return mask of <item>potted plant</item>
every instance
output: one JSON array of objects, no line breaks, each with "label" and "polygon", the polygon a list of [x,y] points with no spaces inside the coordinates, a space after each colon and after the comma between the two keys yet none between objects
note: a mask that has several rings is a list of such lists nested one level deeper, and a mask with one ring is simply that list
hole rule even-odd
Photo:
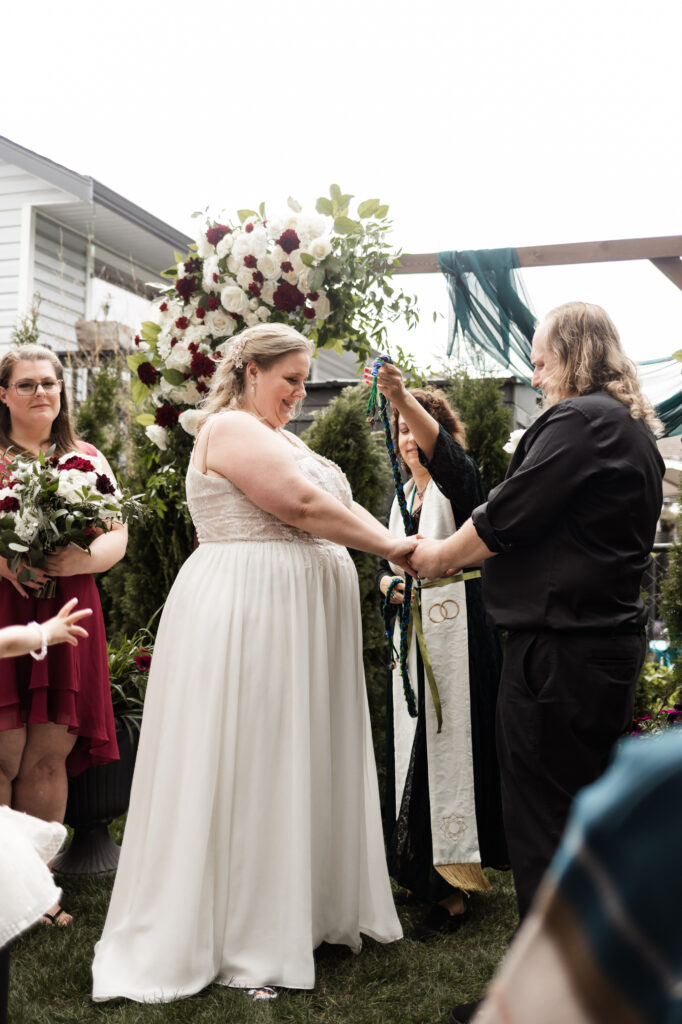
[{"label": "potted plant", "polygon": [[110,838],[108,826],[114,819],[125,813],[128,807],[148,674],[154,642],[150,623],[117,645],[108,644],[110,682],[120,759],[103,766],[93,766],[69,780],[68,800],[65,815],[65,823],[74,829],[72,841],[67,850],[54,859],[54,870],[66,874],[95,874],[116,871],[121,848]]}]

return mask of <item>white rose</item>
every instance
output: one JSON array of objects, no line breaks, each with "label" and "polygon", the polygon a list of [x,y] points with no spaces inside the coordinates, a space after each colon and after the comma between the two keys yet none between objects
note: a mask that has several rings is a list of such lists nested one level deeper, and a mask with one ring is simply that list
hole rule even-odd
[{"label": "white rose", "polygon": [[298,287],[301,292],[305,295],[309,292],[308,283],[308,270],[306,267],[300,274],[298,278]]},{"label": "white rose", "polygon": [[273,253],[267,253],[258,259],[257,264],[257,268],[263,275],[266,281],[271,280],[277,280],[281,272],[281,260]]},{"label": "white rose", "polygon": [[326,237],[321,236],[312,240],[307,248],[316,262],[319,262],[331,253],[331,247],[330,240]]},{"label": "white rose", "polygon": [[171,338],[172,336],[169,331],[163,331],[158,335],[156,346],[159,356],[165,361],[168,357],[171,351]]},{"label": "white rose", "polygon": [[305,271],[308,269],[301,259],[300,250],[294,250],[289,256],[289,261],[292,265],[298,278]]},{"label": "white rose", "polygon": [[201,415],[200,411],[193,409],[188,409],[179,414],[178,421],[181,426],[186,432],[192,436],[196,436],[197,433],[198,421]]},{"label": "white rose", "polygon": [[169,439],[168,431],[164,428],[155,424],[145,427],[145,432],[148,438],[161,450],[167,450]]},{"label": "white rose", "polygon": [[228,254],[232,250],[234,236],[230,233],[228,233],[219,241],[216,247],[217,257],[222,258]]},{"label": "white rose", "polygon": [[261,322],[256,312],[248,312],[244,317],[244,321],[249,328],[255,326]]},{"label": "white rose", "polygon": [[166,361],[166,368],[173,369],[185,372],[189,370],[192,358],[192,354],[190,353],[186,343],[182,341],[173,346]]},{"label": "white rose", "polygon": [[176,269],[178,279],[183,279],[186,275],[186,270],[185,272],[184,262],[178,262]]},{"label": "white rose", "polygon": [[257,311],[258,316],[260,321],[264,322],[269,320],[271,314],[269,309],[265,306],[260,306]]},{"label": "white rose", "polygon": [[[230,259],[236,260],[239,266],[243,264],[244,256],[251,254],[251,250],[249,236],[244,233],[239,233],[234,239]],[[231,268],[229,260],[228,261],[228,268],[234,273]]]},{"label": "white rose", "polygon": [[259,305],[259,300],[255,297],[254,297],[249,300],[249,308],[252,312],[253,311],[257,309]]},{"label": "white rose", "polygon": [[68,503],[77,503],[83,499],[77,492],[81,492],[86,487],[92,489],[96,488],[96,476],[95,472],[83,472],[76,470],[59,472],[57,494]]},{"label": "white rose", "polygon": [[248,297],[245,293],[237,284],[225,286],[221,293],[221,303],[225,310],[241,315],[247,312],[249,308],[249,301]]},{"label": "white rose", "polygon": [[324,232],[325,228],[325,222],[323,218],[316,214],[299,215],[296,230],[302,245],[308,247],[310,243]]},{"label": "white rose", "polygon": [[510,437],[503,447],[503,450],[507,453],[511,455],[513,454],[517,447],[521,438],[525,432],[525,429],[516,429],[510,433]]},{"label": "white rose", "polygon": [[237,271],[236,278],[237,282],[244,291],[248,291],[249,286],[253,283],[253,271],[244,265]]},{"label": "white rose", "polygon": [[274,292],[276,288],[276,283],[273,281],[266,281],[261,287],[261,300],[269,305],[274,305]]},{"label": "white rose", "polygon": [[205,259],[213,255],[214,253],[214,247],[209,243],[204,229],[196,240],[197,248],[197,253],[200,258]]},{"label": "white rose", "polygon": [[192,343],[200,344],[209,336],[209,331],[205,324],[206,323],[197,322],[186,329],[183,335],[183,341],[188,345]]},{"label": "white rose", "polygon": [[179,392],[179,396],[176,400],[181,403],[193,406],[197,405],[205,396],[200,393],[197,389],[196,382],[191,380],[186,382],[185,386]]},{"label": "white rose", "polygon": [[203,266],[203,275],[202,279],[203,287],[206,292],[215,292],[219,290],[220,284],[215,282],[213,278],[213,274],[219,275],[219,264],[217,256],[211,256],[205,260]]},{"label": "white rose", "polygon": [[233,317],[222,309],[218,309],[208,313],[205,319],[206,325],[211,336],[215,338],[224,336],[228,337],[233,334],[235,327],[235,322]]},{"label": "white rose", "polygon": [[240,260],[232,253],[227,260],[227,269],[230,274],[235,275],[243,264],[243,255]]},{"label": "white rose", "polygon": [[317,319],[326,319],[330,313],[330,302],[325,294],[320,293],[318,299],[312,303]]}]

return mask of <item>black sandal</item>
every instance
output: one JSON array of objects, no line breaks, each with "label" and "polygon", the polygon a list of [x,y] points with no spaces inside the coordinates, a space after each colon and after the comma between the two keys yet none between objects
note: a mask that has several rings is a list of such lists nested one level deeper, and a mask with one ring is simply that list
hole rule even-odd
[{"label": "black sandal", "polygon": [[50,926],[68,927],[71,922],[58,922],[59,917],[66,912],[60,906],[57,911],[53,914],[46,912],[43,913],[42,918],[42,923],[47,924]]}]

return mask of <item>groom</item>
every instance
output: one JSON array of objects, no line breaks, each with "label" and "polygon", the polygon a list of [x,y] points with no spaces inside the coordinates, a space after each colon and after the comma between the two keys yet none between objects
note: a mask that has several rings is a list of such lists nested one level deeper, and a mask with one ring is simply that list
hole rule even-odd
[{"label": "groom", "polygon": [[[536,330],[532,345],[533,385],[543,390],[549,406],[524,434],[512,459],[506,478],[455,535],[444,541],[422,540],[410,558],[410,569],[424,577],[440,577],[464,566],[484,564],[484,592],[488,614],[494,625],[508,631],[497,710],[497,737],[505,825],[521,920],[526,913],[560,839],[574,795],[603,772],[614,743],[630,724],[635,686],[646,650],[646,611],[640,596],[640,580],[649,560],[662,499],[663,464],[650,427],[654,422],[651,406],[641,394],[633,364],[624,356],[614,324],[600,307],[571,302],[552,311]],[[468,1020],[463,1009],[452,1021]]]}]

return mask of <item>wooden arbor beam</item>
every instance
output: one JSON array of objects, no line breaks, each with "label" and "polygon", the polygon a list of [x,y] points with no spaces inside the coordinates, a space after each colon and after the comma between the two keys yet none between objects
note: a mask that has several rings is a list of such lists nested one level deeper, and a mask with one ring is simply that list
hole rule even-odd
[{"label": "wooden arbor beam", "polygon": [[[543,246],[521,247],[516,250],[520,267],[534,267],[647,259],[682,290],[682,236],[661,237],[560,244]],[[436,253],[404,254],[400,257],[400,266],[395,269],[394,274],[416,274],[441,272]]]}]

